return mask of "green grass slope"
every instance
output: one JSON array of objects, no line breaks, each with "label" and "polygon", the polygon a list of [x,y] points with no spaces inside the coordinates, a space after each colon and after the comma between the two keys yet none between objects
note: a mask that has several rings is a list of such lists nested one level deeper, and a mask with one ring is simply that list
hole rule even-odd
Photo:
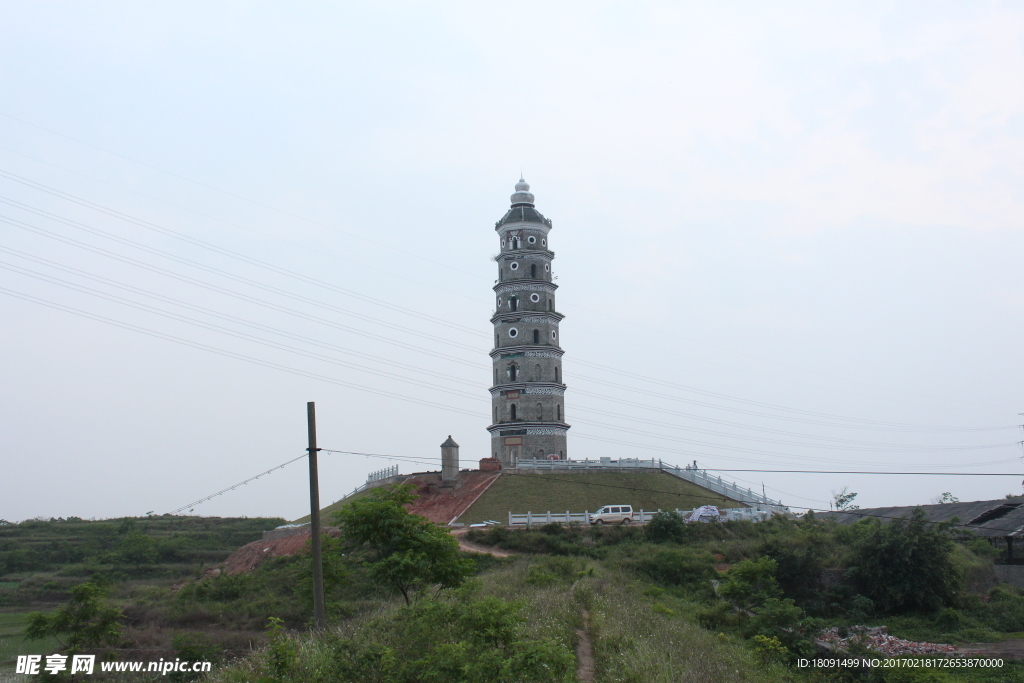
[{"label": "green grass slope", "polygon": [[[321,524],[326,525],[333,525],[333,519],[334,513],[338,511],[345,505],[351,502],[368,496],[377,487],[371,487],[347,496],[321,508]],[[293,524],[306,524],[310,522],[310,514],[292,521]]]},{"label": "green grass slope", "polygon": [[594,511],[604,505],[627,504],[646,511],[679,509],[688,510],[701,505],[716,505],[720,507],[744,507],[743,504],[663,472],[564,472],[554,471],[541,474],[514,474],[505,472],[487,490],[457,521],[468,524],[491,520],[507,523],[508,513],[575,512]]},{"label": "green grass slope", "polygon": [[281,518],[227,518],[180,516],[155,516],[94,521],[78,519],[29,520],[16,524],[0,524],[0,606],[23,606],[53,604],[67,600],[69,588],[97,573],[114,582],[133,580],[151,581],[174,580],[194,575],[201,565],[212,565],[223,560],[240,546],[261,538],[262,532],[284,523]]}]

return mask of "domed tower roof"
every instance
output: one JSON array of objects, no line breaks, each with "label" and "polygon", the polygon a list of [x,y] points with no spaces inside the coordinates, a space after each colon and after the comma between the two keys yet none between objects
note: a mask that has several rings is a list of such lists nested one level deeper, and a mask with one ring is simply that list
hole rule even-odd
[{"label": "domed tower roof", "polygon": [[530,185],[522,177],[515,186],[515,192],[511,196],[511,208],[495,225],[495,229],[500,229],[502,225],[509,223],[522,222],[540,223],[551,227],[551,221],[534,208],[534,195],[529,191]]},{"label": "domed tower roof", "polygon": [[441,446],[443,448],[456,447],[460,447],[453,439],[450,434],[447,439]]}]

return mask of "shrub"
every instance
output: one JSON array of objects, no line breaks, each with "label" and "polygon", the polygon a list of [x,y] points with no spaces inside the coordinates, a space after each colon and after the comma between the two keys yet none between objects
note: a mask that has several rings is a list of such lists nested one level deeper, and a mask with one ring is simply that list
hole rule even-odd
[{"label": "shrub", "polygon": [[748,609],[761,605],[771,598],[780,598],[783,594],[777,583],[775,577],[777,566],[774,560],[764,557],[755,560],[749,559],[732,566],[720,587],[720,594],[741,608]]},{"label": "shrub", "polygon": [[775,662],[784,662],[788,657],[789,653],[788,649],[784,646],[778,638],[759,635],[755,635],[753,640],[755,644],[754,651],[755,655],[761,663],[769,664]]},{"label": "shrub", "polygon": [[953,563],[954,544],[946,527],[927,523],[922,510],[916,509],[909,520],[895,520],[886,524],[875,520],[858,523],[852,556],[852,564],[847,574],[860,592],[891,613],[918,611],[932,612],[954,601],[962,584],[962,574]]},{"label": "shrub", "polygon": [[393,615],[377,619],[355,637],[338,639],[329,645],[333,655],[329,680],[393,683],[409,681],[428,681],[440,683],[489,683],[493,681],[538,681],[567,682],[573,680],[575,659],[569,649],[560,644],[524,638],[521,632],[523,623],[518,605],[496,598],[487,598],[452,601],[425,600],[403,608]]},{"label": "shrub", "polygon": [[681,514],[673,511],[661,511],[653,516],[645,529],[647,539],[654,543],[673,542],[683,543],[686,524]]}]

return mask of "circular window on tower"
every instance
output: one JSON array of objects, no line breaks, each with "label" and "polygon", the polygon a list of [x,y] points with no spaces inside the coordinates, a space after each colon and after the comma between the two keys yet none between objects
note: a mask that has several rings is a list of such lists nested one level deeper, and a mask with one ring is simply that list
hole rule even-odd
[{"label": "circular window on tower", "polygon": [[518,332],[517,328],[513,327],[508,329],[508,337],[513,338],[517,337],[518,333]]},{"label": "circular window on tower", "polygon": [[533,292],[530,296],[530,300],[535,303],[539,302],[540,298],[539,294]]},{"label": "circular window on tower", "polygon": [[545,272],[550,272],[550,264],[545,264]]},{"label": "circular window on tower", "polygon": [[519,263],[516,261],[512,261],[509,266],[511,270],[516,271],[519,267]]},{"label": "circular window on tower", "polygon": [[542,246],[545,246],[546,248],[546,239],[542,239],[541,242]]},{"label": "circular window on tower", "polygon": [[535,236],[529,236],[526,241],[530,244],[535,244],[537,240]]},{"label": "circular window on tower", "polygon": [[501,242],[501,246],[503,249],[506,245],[506,242],[503,238]]},{"label": "circular window on tower", "polygon": [[557,338],[557,334],[556,331],[552,330],[551,333],[551,337],[552,339],[556,339]]}]

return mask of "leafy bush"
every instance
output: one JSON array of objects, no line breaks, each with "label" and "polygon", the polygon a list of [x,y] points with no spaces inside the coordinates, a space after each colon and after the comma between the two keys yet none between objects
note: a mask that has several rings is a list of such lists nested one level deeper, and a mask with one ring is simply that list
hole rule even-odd
[{"label": "leafy bush", "polygon": [[782,592],[777,583],[775,576],[777,566],[775,561],[766,557],[755,559],[749,559],[732,566],[720,587],[720,595],[743,609],[748,609],[765,604],[766,600],[782,597]]},{"label": "leafy bush", "polygon": [[872,599],[876,605],[896,614],[914,611],[932,612],[953,602],[962,586],[963,576],[952,560],[954,544],[946,527],[927,523],[922,510],[916,509],[909,520],[895,520],[887,524],[874,520],[858,523],[852,556],[852,566],[846,574],[861,593]]},{"label": "leafy bush", "polygon": [[674,511],[661,511],[654,515],[647,525],[645,530],[648,540],[655,543],[673,542],[682,543],[685,538],[685,530],[686,524],[682,515]]},{"label": "leafy bush", "polygon": [[[575,657],[568,648],[560,644],[525,637],[519,605],[492,597],[463,600],[423,600],[373,621],[351,635],[327,637],[324,643],[331,655],[324,680],[359,681],[366,683],[469,683],[568,682],[574,680]],[[275,677],[282,676],[281,680],[301,680],[301,674],[295,662],[282,669],[272,656],[270,661]]]}]

